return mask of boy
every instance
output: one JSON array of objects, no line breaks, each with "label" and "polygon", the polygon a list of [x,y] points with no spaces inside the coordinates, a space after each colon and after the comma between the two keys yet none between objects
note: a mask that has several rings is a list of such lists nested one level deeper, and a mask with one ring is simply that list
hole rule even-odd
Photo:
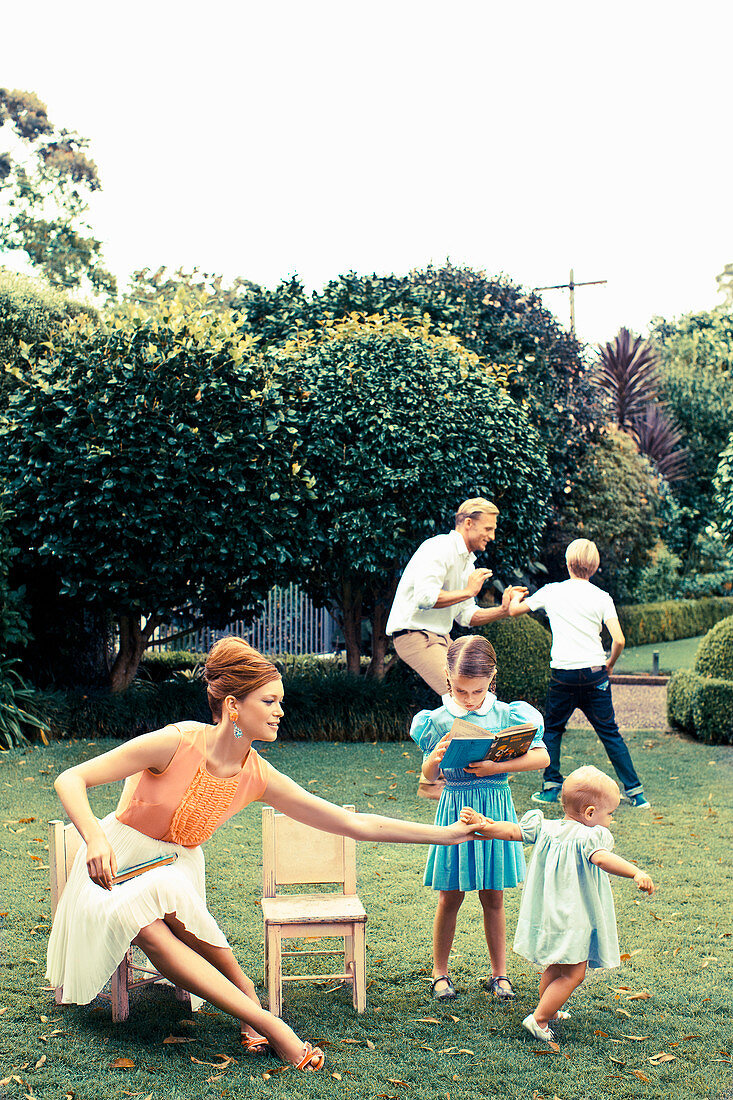
[{"label": "boy", "polygon": [[[589,582],[601,563],[596,544],[586,539],[577,539],[568,546],[565,557],[570,580],[544,586],[527,599],[513,594],[509,610],[510,617],[544,608],[549,619],[553,637],[550,682],[546,707],[544,740],[551,762],[544,772],[543,789],[532,795],[532,801],[540,804],[557,802],[564,778],[559,770],[561,741],[569,719],[577,707],[583,712],[601,740],[625,792],[624,797],[636,808],[650,808],[627,747],[618,729],[611,697],[609,675],[624,647],[625,640],[613,601],[608,594]],[[608,659],[601,643],[601,628],[605,622],[611,636],[612,647]]]}]

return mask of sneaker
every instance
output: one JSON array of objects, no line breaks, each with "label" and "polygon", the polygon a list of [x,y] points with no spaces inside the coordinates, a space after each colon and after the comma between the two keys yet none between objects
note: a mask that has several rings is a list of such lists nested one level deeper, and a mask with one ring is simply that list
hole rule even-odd
[{"label": "sneaker", "polygon": [[532,1036],[548,1043],[556,1043],[555,1035],[549,1027],[541,1028],[535,1019],[533,1014],[529,1014],[522,1022],[522,1025],[529,1031]]},{"label": "sneaker", "polygon": [[561,787],[552,787],[534,793],[531,797],[532,802],[541,804],[558,803]]},{"label": "sneaker", "polygon": [[639,792],[633,795],[623,795],[624,801],[628,802],[633,808],[650,808],[650,804],[642,792]]}]

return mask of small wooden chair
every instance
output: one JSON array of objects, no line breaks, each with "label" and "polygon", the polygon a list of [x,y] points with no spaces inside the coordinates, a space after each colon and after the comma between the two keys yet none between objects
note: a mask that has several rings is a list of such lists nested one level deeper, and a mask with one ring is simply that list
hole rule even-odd
[{"label": "small wooden chair", "polygon": [[[263,863],[264,976],[269,996],[269,1010],[279,1017],[282,1011],[282,982],[287,981],[337,980],[352,983],[354,1009],[361,1014],[366,1010],[366,972],[365,939],[366,912],[356,892],[355,840],[319,831],[276,812],[270,807],[264,807],[262,817]],[[283,958],[291,956],[343,955],[343,971],[334,973],[286,975],[282,973]],[[344,937],[344,949],[282,951],[282,940],[296,938],[313,939],[328,936]],[[278,885],[317,884],[323,883],[341,884],[341,893],[277,894]],[[354,806],[344,806],[346,810],[353,812]]]},{"label": "small wooden chair", "polygon": [[[73,824],[65,825],[62,820],[49,821],[49,862],[52,908],[54,916],[77,852],[84,841]],[[132,945],[111,978],[111,993],[100,992],[99,996],[110,1001],[113,1021],[119,1022],[129,1018],[129,991],[158,981],[167,981],[156,969],[139,965],[134,961]],[[190,1007],[191,1001],[189,992],[176,985],[175,990],[176,998]],[[55,989],[55,1003],[62,1003],[63,987]],[[148,975],[138,979],[137,974]]]}]

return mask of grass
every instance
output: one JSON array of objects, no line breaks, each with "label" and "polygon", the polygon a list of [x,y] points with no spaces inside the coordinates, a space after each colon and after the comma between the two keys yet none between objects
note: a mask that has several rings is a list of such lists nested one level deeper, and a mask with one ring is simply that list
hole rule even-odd
[{"label": "grass", "polygon": [[[533,1100],[609,1098],[716,1098],[730,1085],[733,1042],[729,998],[731,983],[731,747],[712,747],[649,731],[627,736],[653,810],[618,809],[615,828],[617,850],[649,870],[660,889],[647,899],[627,880],[613,879],[621,949],[627,956],[619,969],[588,981],[573,997],[558,1054],[548,1051],[525,1034],[520,1020],[534,1007],[538,977],[529,965],[509,951],[509,970],[519,993],[515,1005],[501,1005],[480,988],[488,963],[476,896],[468,895],[460,915],[451,969],[461,996],[446,1006],[430,1000],[428,986],[433,896],[422,884],[424,848],[362,844],[359,849],[359,892],[368,912],[368,1010],[361,1018],[354,1013],[347,989],[290,984],[285,991],[285,1016],[301,1035],[326,1039],[327,1068],[318,1074],[270,1073],[280,1065],[275,1059],[242,1057],[233,1021],[215,1010],[185,1017],[168,989],[156,987],[134,997],[129,1022],[113,1026],[107,1005],[56,1007],[43,976],[50,913],[45,822],[60,813],[51,784],[58,770],[109,745],[82,741],[12,751],[0,757],[0,789],[4,797],[0,832],[5,888],[3,991],[0,995],[0,1094],[45,1100],[141,1097],[152,1100],[218,1100],[241,1094],[257,1098],[399,1098],[403,1100],[474,1100],[478,1096]],[[367,810],[430,820],[434,806],[414,798],[418,752],[403,744],[321,744],[272,745],[267,758],[317,794]],[[253,806],[222,828],[207,846],[209,904],[247,970],[261,980],[259,807]],[[586,761],[608,768],[602,748],[592,733],[574,730],[566,735],[568,769]],[[525,812],[538,779],[528,774],[512,781],[517,812]],[[92,793],[99,816],[113,807],[117,791],[102,788]],[[512,935],[519,901],[517,890],[507,892],[508,927]],[[236,1060],[225,1069],[214,1068],[224,1054]],[[117,1058],[129,1058],[132,1068],[111,1068]],[[656,1064],[649,1060],[663,1051],[674,1059]],[[171,1034],[188,1042],[164,1043]]]},{"label": "grass", "polygon": [[704,635],[667,642],[657,642],[629,648],[623,652],[614,669],[615,673],[651,673],[653,668],[653,655],[655,651],[659,653],[659,671],[664,674],[669,674],[680,669],[692,668],[700,641]]}]

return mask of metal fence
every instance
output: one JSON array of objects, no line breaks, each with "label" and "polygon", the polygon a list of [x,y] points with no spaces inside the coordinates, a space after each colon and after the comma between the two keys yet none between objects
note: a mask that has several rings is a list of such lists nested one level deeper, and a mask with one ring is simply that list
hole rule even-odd
[{"label": "metal fence", "polygon": [[332,652],[336,625],[328,610],[315,608],[310,600],[294,583],[285,588],[274,587],[268,595],[265,609],[260,619],[249,625],[240,620],[231,621],[224,630],[215,630],[205,627],[187,632],[181,637],[186,625],[160,627],[155,632],[149,647],[164,650],[187,649],[206,652],[216,640],[226,634],[234,634],[243,638],[265,655],[323,654]]}]

